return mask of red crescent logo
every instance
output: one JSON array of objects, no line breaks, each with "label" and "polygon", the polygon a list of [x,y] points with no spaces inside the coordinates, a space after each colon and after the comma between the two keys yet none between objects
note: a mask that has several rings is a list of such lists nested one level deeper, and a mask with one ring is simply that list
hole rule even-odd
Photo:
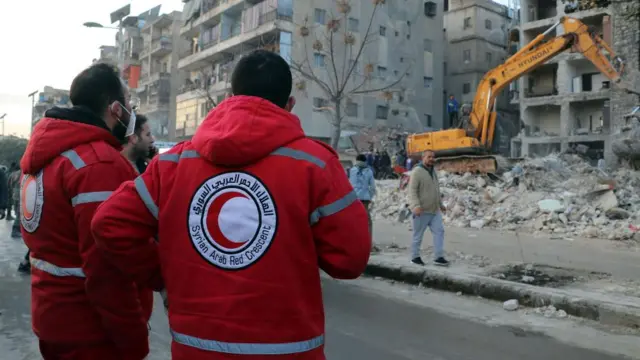
[{"label": "red crescent logo", "polygon": [[33,216],[33,212],[35,209],[36,193],[36,179],[32,176],[28,175],[22,187],[20,196],[21,204],[23,215],[25,219],[30,220]]},{"label": "red crescent logo", "polygon": [[228,201],[234,198],[240,197],[248,199],[247,195],[233,191],[222,194],[215,199],[214,199],[209,209],[208,216],[206,222],[207,227],[211,235],[216,243],[225,248],[232,250],[242,247],[247,241],[251,240],[250,238],[243,240],[245,241],[239,242],[233,241],[227,238],[220,229],[219,218],[222,208]]}]

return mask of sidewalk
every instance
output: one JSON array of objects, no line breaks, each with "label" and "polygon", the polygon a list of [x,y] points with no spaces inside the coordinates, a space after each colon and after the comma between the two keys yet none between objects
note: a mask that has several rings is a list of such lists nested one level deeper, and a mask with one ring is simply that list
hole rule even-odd
[{"label": "sidewalk", "polygon": [[[516,234],[487,229],[478,230],[447,227],[445,235],[445,251],[450,252],[458,252],[490,258],[494,264],[516,262],[533,263],[574,269],[609,273],[615,277],[630,279],[640,279],[640,244],[632,245],[623,242],[598,239],[552,239],[548,237],[538,237],[523,233]],[[406,224],[399,224],[383,219],[376,219],[374,223],[374,244],[383,247],[396,243],[401,249],[406,249],[406,257],[408,261],[411,242],[411,234],[410,227]],[[428,230],[424,237],[423,249],[431,246],[431,236]]]}]

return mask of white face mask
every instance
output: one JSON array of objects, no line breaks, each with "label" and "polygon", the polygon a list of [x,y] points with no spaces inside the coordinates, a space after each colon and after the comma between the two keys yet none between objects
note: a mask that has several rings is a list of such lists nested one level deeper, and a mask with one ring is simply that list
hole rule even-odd
[{"label": "white face mask", "polygon": [[133,135],[135,130],[136,118],[135,111],[133,111],[129,112],[125,106],[118,102],[118,103],[122,108],[129,116],[129,121],[128,125],[126,125],[119,119],[117,119],[120,124],[124,127],[126,127],[125,137],[129,137]]}]

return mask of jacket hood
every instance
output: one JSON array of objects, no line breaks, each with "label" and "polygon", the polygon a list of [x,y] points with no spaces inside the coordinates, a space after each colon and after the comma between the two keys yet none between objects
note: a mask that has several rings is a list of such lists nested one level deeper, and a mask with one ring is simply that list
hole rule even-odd
[{"label": "jacket hood", "polygon": [[305,136],[297,116],[264,99],[250,96],[234,96],[225,100],[209,113],[196,132],[191,141],[200,155],[216,165],[235,167],[253,163],[265,157],[278,148]]},{"label": "jacket hood", "polygon": [[88,109],[83,107],[63,108],[54,107],[45,113],[45,117],[38,122],[34,128],[25,153],[20,163],[22,171],[29,174],[35,174],[63,152],[79,145],[96,141],[105,141],[118,150],[121,146],[115,137],[111,133],[104,121]]}]

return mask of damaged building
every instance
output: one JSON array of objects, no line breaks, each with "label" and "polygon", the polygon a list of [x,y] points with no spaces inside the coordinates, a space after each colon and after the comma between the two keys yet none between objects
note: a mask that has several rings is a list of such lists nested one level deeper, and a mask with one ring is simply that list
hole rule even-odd
[{"label": "damaged building", "polygon": [[[596,159],[603,156],[608,163],[615,158],[611,150],[612,137],[622,125],[622,118],[639,102],[637,97],[617,88],[587,59],[580,53],[573,50],[567,50],[518,80],[511,88],[511,104],[519,105],[522,132],[512,140],[512,156],[543,156],[553,152],[563,151],[578,147],[590,157]],[[625,77],[634,76],[638,69],[638,19],[624,16],[626,5],[622,3],[610,3],[606,1],[593,2],[586,6],[580,2],[564,2],[560,0],[520,0],[521,25],[511,32],[510,39],[518,45],[511,48],[512,54],[549,29],[565,15],[578,19],[593,28],[625,62]],[[561,36],[564,30],[561,25],[550,32],[547,37]]]}]

